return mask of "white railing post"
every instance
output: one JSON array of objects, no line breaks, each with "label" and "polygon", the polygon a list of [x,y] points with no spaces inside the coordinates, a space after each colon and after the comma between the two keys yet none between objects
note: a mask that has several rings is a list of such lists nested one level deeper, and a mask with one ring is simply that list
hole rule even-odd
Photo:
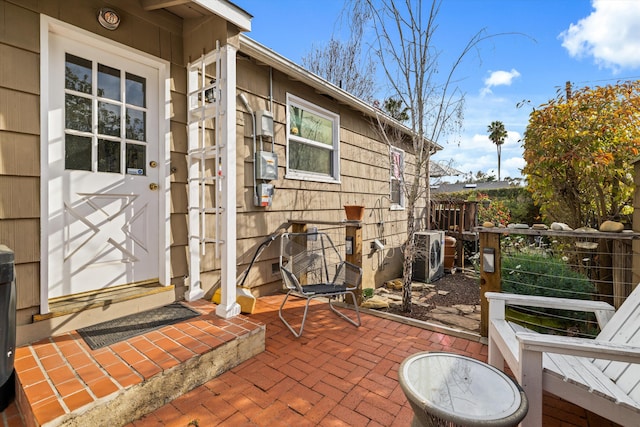
[{"label": "white railing post", "polygon": [[224,318],[228,318],[240,314],[240,306],[236,301],[236,192],[235,188],[236,168],[236,48],[228,44],[221,48],[221,90],[221,117],[220,121],[221,129],[220,135],[224,143],[220,146],[221,162],[221,171],[222,204],[225,208],[221,212],[221,223],[219,240],[223,241],[221,255],[221,300],[216,310],[217,315]]}]

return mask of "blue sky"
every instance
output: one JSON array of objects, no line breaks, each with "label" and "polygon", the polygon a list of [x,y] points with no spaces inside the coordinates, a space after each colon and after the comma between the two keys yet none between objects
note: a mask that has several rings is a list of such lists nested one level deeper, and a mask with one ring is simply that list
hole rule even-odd
[{"label": "blue sky", "polygon": [[[559,90],[564,91],[565,82],[570,81],[574,88],[611,84],[621,80],[640,79],[640,0],[444,0],[438,17],[437,48],[442,51],[441,70],[445,73],[473,35],[484,28],[488,34],[514,33],[492,38],[480,45],[478,53],[466,57],[456,76],[466,97],[464,126],[459,133],[439,142],[445,148],[432,159],[444,162],[452,162],[452,166],[466,173],[480,171],[497,176],[497,147],[488,139],[487,126],[494,120],[502,121],[509,134],[501,154],[501,177],[519,177],[523,165],[521,138],[525,130],[531,110],[556,96]],[[345,2],[334,0],[231,0],[253,15],[252,30],[247,35],[298,64],[312,48],[328,42],[332,35],[344,33],[346,27],[339,19]],[[389,95],[389,89],[381,78],[378,90],[381,99]],[[524,100],[530,101],[529,107],[517,108],[517,104]]]}]

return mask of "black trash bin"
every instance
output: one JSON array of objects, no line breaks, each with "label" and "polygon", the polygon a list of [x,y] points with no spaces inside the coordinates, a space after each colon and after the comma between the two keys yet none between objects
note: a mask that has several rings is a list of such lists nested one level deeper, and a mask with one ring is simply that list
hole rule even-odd
[{"label": "black trash bin", "polygon": [[16,332],[16,296],[14,266],[14,252],[4,245],[0,245],[0,412],[4,410],[14,398],[15,394],[15,374],[14,367]]}]

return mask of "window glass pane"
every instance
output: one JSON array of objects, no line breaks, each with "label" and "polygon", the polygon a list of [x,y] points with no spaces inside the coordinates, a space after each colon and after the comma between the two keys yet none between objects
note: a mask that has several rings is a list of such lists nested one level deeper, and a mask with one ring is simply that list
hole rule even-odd
[{"label": "window glass pane", "polygon": [[80,170],[91,171],[91,158],[92,150],[90,137],[85,137],[67,134],[65,137],[65,169]]},{"label": "window glass pane", "polygon": [[146,175],[145,164],[146,166],[146,146],[142,145],[134,144],[126,144],[126,168],[127,174],[136,175]]},{"label": "window glass pane", "polygon": [[146,79],[126,72],[126,100],[127,104],[134,105],[140,107],[146,107]]},{"label": "window glass pane", "polygon": [[398,152],[392,151],[391,155],[392,155],[392,177],[398,180],[401,180],[402,174],[402,168],[403,164],[402,159],[402,153]]},{"label": "window glass pane", "polygon": [[290,106],[290,132],[291,134],[322,143],[333,147],[333,122],[330,120],[295,106]]},{"label": "window glass pane", "polygon": [[404,157],[404,152],[392,148],[391,153],[391,191],[390,196],[392,204],[399,205],[403,205],[403,197],[402,193],[403,189]]},{"label": "window glass pane", "polygon": [[289,161],[289,167],[296,170],[332,175],[331,159],[332,155],[332,151],[312,146],[296,141],[290,140],[289,143],[290,156]]},{"label": "window glass pane", "polygon": [[391,192],[390,196],[392,204],[397,204],[398,206],[401,202],[400,185],[400,181],[396,180],[392,180],[391,183]]},{"label": "window glass pane", "polygon": [[114,68],[113,68],[100,64],[98,66],[98,96],[114,100],[121,100],[120,83],[120,71]]},{"label": "window glass pane", "polygon": [[146,141],[146,124],[145,126],[146,118],[146,113],[143,111],[135,110],[128,108],[126,115],[126,138],[141,141]]},{"label": "window glass pane", "polygon": [[98,142],[98,172],[105,172],[120,173],[120,158],[121,160],[120,142],[100,139]]},{"label": "window glass pane", "polygon": [[69,94],[65,94],[65,128],[70,129],[87,132],[91,132],[91,120],[92,114],[91,103],[91,99]]},{"label": "window glass pane", "polygon": [[121,118],[121,107],[118,105],[111,104],[104,102],[98,102],[98,133],[111,136],[120,136],[121,124],[120,126]]},{"label": "window glass pane", "polygon": [[92,93],[92,65],[91,61],[66,53],[65,72],[65,88],[85,93]]}]

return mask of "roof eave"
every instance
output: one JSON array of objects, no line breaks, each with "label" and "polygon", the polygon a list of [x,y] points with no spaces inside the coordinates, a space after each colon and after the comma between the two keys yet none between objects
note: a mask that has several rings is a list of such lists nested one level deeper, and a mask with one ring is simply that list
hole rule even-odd
[{"label": "roof eave", "polygon": [[[312,87],[320,93],[328,95],[335,99],[339,102],[346,105],[371,117],[380,117],[382,121],[389,125],[397,128],[408,134],[413,134],[412,130],[407,126],[387,115],[381,110],[370,105],[333,84],[322,78],[314,74],[288,59],[241,33],[240,38],[240,51],[257,60],[291,77]],[[444,149],[440,145],[430,141],[432,148],[437,151]]]},{"label": "roof eave", "polygon": [[241,8],[232,3],[225,0],[191,0],[192,2],[197,4],[237,26],[242,31],[251,31],[251,20],[253,16]]}]

